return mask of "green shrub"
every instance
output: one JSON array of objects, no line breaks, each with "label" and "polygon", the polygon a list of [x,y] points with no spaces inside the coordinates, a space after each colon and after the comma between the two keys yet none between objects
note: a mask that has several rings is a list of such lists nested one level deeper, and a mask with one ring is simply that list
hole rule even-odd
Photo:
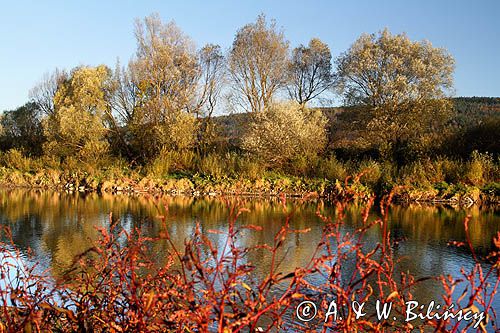
[{"label": "green shrub", "polygon": [[240,171],[239,168],[240,168],[241,160],[244,157],[240,155],[235,152],[226,152],[222,157],[226,175],[229,176],[233,177],[237,177]]},{"label": "green shrub", "polygon": [[486,193],[496,196],[500,196],[500,183],[498,182],[491,182],[493,183],[488,183],[488,184],[484,186],[482,190]]},{"label": "green shrub", "polygon": [[435,184],[434,183],[434,188],[439,191],[441,192],[445,191],[450,187],[449,184],[444,181],[442,181]]},{"label": "green shrub", "polygon": [[194,151],[190,150],[181,150],[177,151],[170,151],[171,158],[173,162],[173,172],[181,172],[185,173],[192,172],[195,170],[196,161],[198,157]]},{"label": "green shrub", "polygon": [[106,164],[103,168],[101,174],[105,175],[108,178],[122,178],[130,175],[130,170],[131,172],[130,166],[128,162],[122,158],[114,157],[115,158],[110,158],[108,159]]},{"label": "green shrub", "polygon": [[417,161],[404,166],[399,170],[399,181],[400,185],[412,186],[420,188],[432,188],[432,182],[429,178],[429,173],[427,169],[428,165],[419,161]]},{"label": "green shrub", "polygon": [[165,177],[170,174],[178,172],[185,173],[192,172],[195,168],[197,157],[196,153],[192,151],[188,150],[174,151],[166,150],[162,150],[158,156],[149,164],[146,167],[146,174],[151,177],[155,177],[160,178]]},{"label": "green shrub", "polygon": [[441,158],[440,161],[440,166],[445,179],[442,179],[448,183],[457,183],[461,181],[463,177],[465,167],[463,162],[459,160],[455,160],[447,158]]},{"label": "green shrub", "polygon": [[288,171],[296,176],[309,176],[316,177],[318,168],[321,162],[321,158],[315,155],[301,155],[294,158],[291,163],[288,169],[283,170]]},{"label": "green shrub", "polygon": [[263,164],[258,161],[247,156],[238,159],[238,171],[240,176],[244,178],[248,178],[248,179],[253,181],[262,178],[264,175],[266,170]]},{"label": "green shrub", "polygon": [[146,173],[148,177],[158,178],[162,178],[167,176],[173,170],[174,164],[172,157],[170,152],[166,151],[162,151],[146,168]]},{"label": "green shrub", "polygon": [[130,130],[133,134],[133,140],[132,144],[139,154],[149,159],[156,157],[160,154],[165,154],[165,151],[190,151],[194,146],[196,142],[196,136],[198,124],[194,116],[183,112],[174,112],[167,117],[163,122],[154,125],[146,123],[144,124],[137,124],[133,123]]}]

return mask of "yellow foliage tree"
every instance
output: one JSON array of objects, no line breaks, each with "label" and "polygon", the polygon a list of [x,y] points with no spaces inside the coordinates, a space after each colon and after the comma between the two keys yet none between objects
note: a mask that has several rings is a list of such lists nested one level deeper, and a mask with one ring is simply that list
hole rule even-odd
[{"label": "yellow foliage tree", "polygon": [[234,96],[235,102],[247,110],[253,112],[259,112],[269,107],[277,91],[285,86],[287,81],[288,51],[289,43],[285,38],[284,33],[277,28],[275,22],[267,23],[264,15],[260,15],[254,23],[247,24],[237,32],[229,55],[228,64],[229,70],[233,83]]},{"label": "yellow foliage tree", "polygon": [[105,65],[95,67],[82,66],[74,69],[68,79],[59,85],[54,97],[54,113],[43,120],[43,124],[47,142],[44,147],[45,154],[58,156],[64,158],[72,156],[84,161],[94,162],[107,152],[108,144],[105,137],[107,131],[105,120],[109,112],[109,104],[107,100],[107,91],[111,72]]},{"label": "yellow foliage tree", "polygon": [[[130,127],[134,137],[135,149],[145,157],[153,157],[163,149],[190,147],[196,136],[196,123],[191,113],[196,113],[198,84],[200,71],[198,63],[198,55],[191,39],[187,36],[172,22],[164,24],[156,13],[147,17],[143,21],[137,20],[135,32],[137,43],[137,50],[136,57],[131,61],[129,66],[133,83],[136,88],[137,101]],[[183,129],[177,131],[176,126]]]},{"label": "yellow foliage tree", "polygon": [[370,114],[365,123],[359,125],[367,129],[364,140],[376,145],[385,152],[392,152],[400,146],[426,141],[422,135],[431,134],[442,127],[450,112],[451,105],[446,98],[452,90],[453,84],[454,59],[445,49],[433,47],[429,41],[411,41],[405,34],[393,35],[386,29],[378,34],[362,35],[349,49],[337,59],[337,86],[343,95],[346,105],[360,107]]}]

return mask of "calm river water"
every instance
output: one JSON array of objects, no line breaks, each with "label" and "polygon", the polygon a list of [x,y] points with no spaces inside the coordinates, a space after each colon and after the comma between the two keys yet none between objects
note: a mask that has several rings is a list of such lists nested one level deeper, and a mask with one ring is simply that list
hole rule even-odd
[{"label": "calm river water", "polygon": [[[162,229],[157,216],[165,213],[163,208],[157,208],[158,200],[147,196],[72,194],[43,191],[0,190],[0,223],[11,227],[15,244],[24,251],[31,247],[35,256],[32,260],[40,261],[44,267],[51,268],[54,275],[72,261],[73,257],[85,250],[98,235],[95,226],[108,224],[109,212],[127,228],[140,227],[146,235],[155,235]],[[393,205],[390,210],[389,223],[391,234],[404,240],[395,248],[395,254],[406,258],[402,263],[401,270],[408,270],[418,277],[443,274],[460,275],[460,267],[469,268],[474,264],[469,251],[448,246],[448,241],[465,241],[464,218],[471,214],[470,231],[472,243],[478,253],[486,253],[492,248],[492,238],[500,229],[500,207],[480,208],[476,207],[465,209],[435,206],[410,205],[406,207]],[[227,201],[217,198],[163,197],[162,201],[168,208],[167,218],[169,231],[180,245],[191,235],[197,220],[203,230],[213,229],[227,230],[228,220]],[[311,228],[311,232],[290,236],[284,245],[287,250],[286,258],[280,268],[286,273],[299,266],[307,263],[321,235],[323,223],[316,215],[317,207],[325,215],[335,216],[334,206],[319,201],[304,203],[292,200],[287,203],[289,209],[295,208],[291,226],[296,229]],[[266,231],[247,231],[241,241],[244,246],[265,243],[272,243],[274,235],[282,225],[285,214],[279,201],[275,199],[240,198],[241,205],[250,210],[241,215],[238,223],[264,226]],[[425,282],[415,292],[415,299],[422,303],[432,299],[441,300],[439,286],[433,282]],[[360,207],[353,205],[348,208],[345,230],[349,230],[360,224]],[[257,267],[256,275],[263,274],[269,262],[269,257],[257,252],[249,258]],[[381,240],[378,229],[372,229],[366,237],[367,247]],[[211,235],[219,243],[223,242],[223,234]],[[493,307],[500,310],[500,298],[498,294]],[[157,252],[161,256],[163,251],[160,247]],[[376,218],[378,213],[374,212],[372,218]],[[234,203],[234,198],[228,201]]]}]

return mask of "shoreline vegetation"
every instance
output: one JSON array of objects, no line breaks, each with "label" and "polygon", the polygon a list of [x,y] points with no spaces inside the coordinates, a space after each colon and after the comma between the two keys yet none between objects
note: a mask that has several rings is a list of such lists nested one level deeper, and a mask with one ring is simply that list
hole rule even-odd
[{"label": "shoreline vegetation", "polygon": [[[189,152],[181,156],[177,153],[164,153],[150,165],[133,169],[124,161],[115,160],[108,161],[109,165],[97,170],[88,165],[82,165],[76,161],[74,167],[67,164],[58,165],[54,160],[25,158],[19,151],[11,150],[5,153],[0,153],[0,187],[9,188],[41,189],[70,192],[90,192],[120,194],[156,194],[202,196],[240,195],[247,196],[277,196],[298,197],[313,196],[326,199],[341,200],[347,195],[360,200],[366,200],[374,196],[381,197],[392,191],[395,201],[408,203],[415,202],[440,203],[463,206],[500,204],[500,184],[492,180],[498,172],[498,168],[487,154],[474,153],[468,161],[456,161],[445,159],[420,161],[399,170],[393,165],[369,160],[363,161],[356,165],[351,162],[341,162],[334,158],[317,161],[318,165],[313,171],[320,177],[309,176],[307,172],[295,175],[259,168],[258,164],[243,160],[235,154],[210,155],[207,160]],[[185,165],[175,164],[180,159],[185,159],[189,162]],[[457,178],[456,182],[445,182],[453,175]],[[220,168],[206,167],[210,162]],[[53,164],[52,168],[45,167],[48,163]]]},{"label": "shoreline vegetation", "polygon": [[[219,45],[208,44],[200,48],[173,22],[163,23],[159,15],[153,14],[135,23],[137,50],[126,65],[117,64],[114,70],[105,65],[76,67],[68,71],[59,69],[47,74],[30,92],[30,101],[17,109],[3,112],[0,118],[0,182],[2,186],[51,189],[68,191],[137,192],[206,195],[232,194],[301,196],[313,192],[322,197],[340,199],[348,192],[365,199],[377,194],[378,198],[392,191],[399,201],[449,202],[467,206],[476,203],[498,203],[500,195],[500,97],[452,97],[454,60],[449,52],[426,41],[412,41],[404,34],[393,34],[386,29],[377,33],[361,35],[350,48],[333,60],[329,45],[316,38],[293,49],[276,22],[261,15],[237,31],[232,45],[226,53]],[[332,107],[334,99],[342,102],[342,107]]]}]

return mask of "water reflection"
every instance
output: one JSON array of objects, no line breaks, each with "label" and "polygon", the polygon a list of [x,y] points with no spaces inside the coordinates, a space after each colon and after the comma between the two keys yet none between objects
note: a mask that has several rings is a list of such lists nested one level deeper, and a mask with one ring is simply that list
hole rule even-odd
[{"label": "water reflection", "polygon": [[[244,246],[273,242],[273,238],[284,222],[285,215],[292,211],[291,226],[296,229],[311,228],[311,232],[293,235],[286,240],[281,256],[286,256],[279,268],[285,273],[308,262],[321,235],[323,223],[316,215],[317,210],[328,216],[336,216],[335,207],[321,201],[302,203],[291,199],[284,208],[278,199],[231,198],[226,200],[215,198],[128,196],[124,195],[71,194],[42,191],[0,190],[0,223],[11,226],[14,241],[22,250],[33,249],[36,259],[51,267],[54,274],[58,274],[71,263],[74,256],[86,250],[98,235],[97,226],[107,226],[110,212],[126,229],[139,228],[147,235],[156,236],[162,228],[157,215],[167,215],[167,226],[177,245],[181,248],[185,239],[190,237],[197,222],[204,231],[214,229],[223,231],[227,229],[229,212],[228,206],[239,205],[248,209],[237,221],[241,224],[251,224],[264,227],[264,231],[246,231],[238,241]],[[469,252],[446,246],[449,240],[465,241],[464,218],[470,214],[472,218],[469,225],[472,244],[479,253],[486,253],[492,246],[491,239],[500,228],[500,215],[497,208],[481,209],[476,207],[466,210],[435,206],[421,206],[415,205],[404,207],[395,205],[391,207],[388,221],[392,236],[403,239],[395,249],[395,255],[405,257],[399,269],[410,272],[418,277],[443,274],[458,276],[460,266],[471,267],[473,263]],[[439,298],[440,290],[436,283],[428,282],[415,290],[415,297],[421,302]],[[347,232],[361,224],[361,206],[351,205],[346,212],[346,224],[343,228]],[[250,252],[248,259],[257,266],[256,275],[264,274],[269,266],[269,256],[263,251]],[[368,232],[366,238],[367,249],[380,240],[380,229],[374,228]],[[160,260],[167,247],[166,243],[157,243],[154,249]],[[225,241],[223,234],[210,234],[210,238],[218,245]],[[372,212],[369,219],[378,218],[377,212]]]}]

